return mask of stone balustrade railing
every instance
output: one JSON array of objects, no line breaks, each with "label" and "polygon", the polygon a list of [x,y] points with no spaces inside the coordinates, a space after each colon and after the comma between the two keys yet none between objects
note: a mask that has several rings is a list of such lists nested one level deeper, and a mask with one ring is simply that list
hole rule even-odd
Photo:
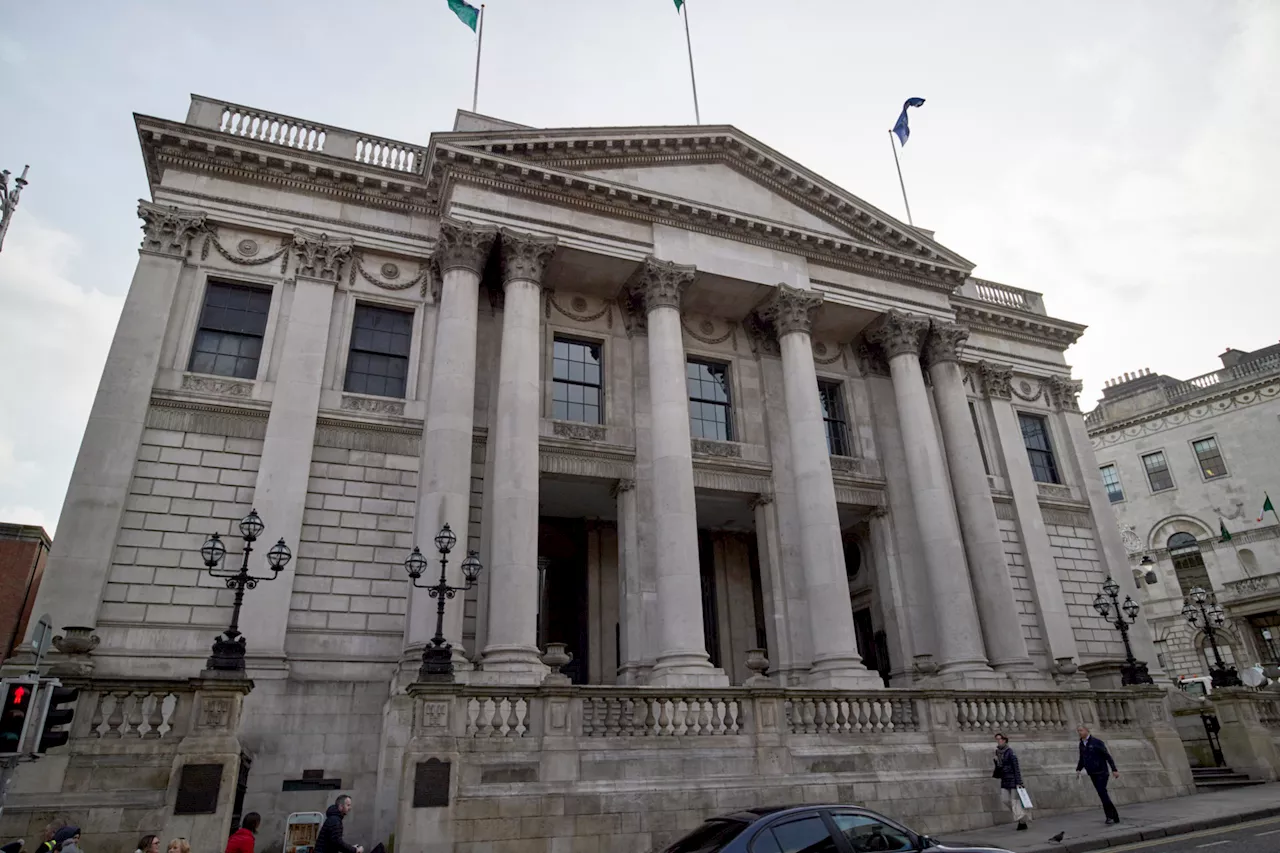
[{"label": "stone balustrade railing", "polygon": [[774,688],[668,689],[641,687],[576,687],[564,685],[541,687],[487,687],[476,685],[437,690],[421,685],[412,690],[419,703],[415,731],[466,739],[527,738],[554,734],[583,739],[614,738],[719,738],[761,735],[867,738],[945,730],[959,734],[989,736],[997,732],[1027,736],[1065,737],[1080,723],[1097,726],[1101,731],[1120,731],[1143,725],[1143,715],[1152,713],[1146,699],[1163,708],[1162,690],[984,692],[935,690],[899,690],[848,692]]},{"label": "stone balustrade railing", "polygon": [[161,739],[173,734],[175,716],[180,700],[179,694],[170,689],[162,688],[157,690],[124,688],[97,692],[92,697],[92,711],[89,728],[86,736],[107,739],[139,738],[144,739]]},{"label": "stone balustrade railing", "polygon": [[[1280,591],[1280,572],[1266,574],[1232,581],[1226,583],[1219,598],[1224,603],[1228,603],[1238,599]],[[1280,531],[1280,525],[1275,528]]]},{"label": "stone balustrade railing", "polygon": [[1042,315],[1046,314],[1042,294],[983,279],[969,278],[958,291],[961,296],[1000,306]]},{"label": "stone balustrade railing", "polygon": [[328,155],[399,172],[421,175],[425,164],[425,148],[281,115],[193,94],[186,124],[245,139],[294,150]]},{"label": "stone balustrade railing", "polygon": [[1267,728],[1275,731],[1280,737],[1280,697],[1262,695],[1258,695],[1255,700],[1259,723]]}]

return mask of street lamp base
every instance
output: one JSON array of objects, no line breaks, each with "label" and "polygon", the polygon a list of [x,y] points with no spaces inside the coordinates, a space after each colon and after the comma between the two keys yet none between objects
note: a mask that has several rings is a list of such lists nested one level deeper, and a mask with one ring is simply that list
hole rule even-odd
[{"label": "street lamp base", "polygon": [[1213,688],[1236,687],[1242,687],[1243,683],[1240,678],[1236,669],[1228,666],[1224,666],[1220,668],[1211,668],[1210,673]]},{"label": "street lamp base", "polygon": [[1147,685],[1154,684],[1154,680],[1148,672],[1147,665],[1142,661],[1125,662],[1121,667],[1121,682],[1123,686],[1136,685]]},{"label": "street lamp base", "polygon": [[422,664],[419,671],[420,679],[425,682],[450,683],[454,682],[454,667],[452,657],[452,646],[445,642],[443,645],[428,645],[423,652]]},{"label": "street lamp base", "polygon": [[245,640],[242,635],[233,640],[228,638],[224,635],[220,635],[213,644],[213,654],[207,659],[206,668],[210,670],[223,671],[245,671]]}]

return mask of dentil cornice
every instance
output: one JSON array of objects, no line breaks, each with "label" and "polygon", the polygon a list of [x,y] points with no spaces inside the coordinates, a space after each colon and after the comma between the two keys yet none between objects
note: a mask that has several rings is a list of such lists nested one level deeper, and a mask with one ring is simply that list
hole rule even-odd
[{"label": "dentil cornice", "polygon": [[553,236],[546,236],[517,231],[503,227],[500,232],[504,283],[519,280],[541,284],[546,267],[550,262],[556,250],[558,240]]},{"label": "dentil cornice", "polygon": [[922,343],[930,327],[930,321],[926,318],[892,309],[881,316],[880,320],[865,335],[867,341],[880,347],[886,359],[891,360],[897,356],[905,354],[919,355]]},{"label": "dentil cornice", "polygon": [[198,233],[208,229],[206,212],[156,204],[139,200],[138,215],[142,220],[144,236],[139,250],[181,258],[188,257],[192,238]]},{"label": "dentil cornice", "polygon": [[1041,315],[1005,308],[992,304],[953,295],[951,301],[957,320],[973,331],[989,334],[998,337],[1046,346],[1062,352],[1078,340],[1087,327],[1082,325]]},{"label": "dentil cornice", "polygon": [[814,315],[823,301],[823,293],[792,287],[784,283],[779,283],[773,295],[758,310],[761,319],[771,326],[774,333],[779,339],[790,333],[799,332],[807,335],[811,334]]},{"label": "dentil cornice", "polygon": [[452,269],[465,269],[478,275],[482,272],[497,233],[497,228],[449,218],[442,218],[435,256],[442,275]]},{"label": "dentil cornice", "polygon": [[927,363],[934,364],[949,361],[954,362],[959,361],[963,345],[970,335],[969,330],[960,325],[935,319],[931,321],[931,326],[924,345],[924,357]]},{"label": "dentil cornice", "polygon": [[344,266],[349,260],[353,249],[353,241],[349,239],[334,239],[323,233],[317,234],[297,229],[294,234],[292,243],[296,262],[296,275],[324,281],[336,282],[341,279]]}]

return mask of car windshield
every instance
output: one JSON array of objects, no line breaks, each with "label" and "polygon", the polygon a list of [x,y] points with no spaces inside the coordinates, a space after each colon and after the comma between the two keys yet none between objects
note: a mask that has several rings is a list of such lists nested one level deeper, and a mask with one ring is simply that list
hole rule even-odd
[{"label": "car windshield", "polygon": [[663,853],[718,853],[747,827],[744,823],[734,820],[713,820],[705,823],[666,849]]}]

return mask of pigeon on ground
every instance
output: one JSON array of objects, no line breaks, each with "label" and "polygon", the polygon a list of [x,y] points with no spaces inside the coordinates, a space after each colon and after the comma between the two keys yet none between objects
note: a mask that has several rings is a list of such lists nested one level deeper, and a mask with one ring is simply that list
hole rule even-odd
[{"label": "pigeon on ground", "polygon": [[1048,840],[1054,843],[1061,843],[1065,836],[1065,830],[1057,834]]}]

